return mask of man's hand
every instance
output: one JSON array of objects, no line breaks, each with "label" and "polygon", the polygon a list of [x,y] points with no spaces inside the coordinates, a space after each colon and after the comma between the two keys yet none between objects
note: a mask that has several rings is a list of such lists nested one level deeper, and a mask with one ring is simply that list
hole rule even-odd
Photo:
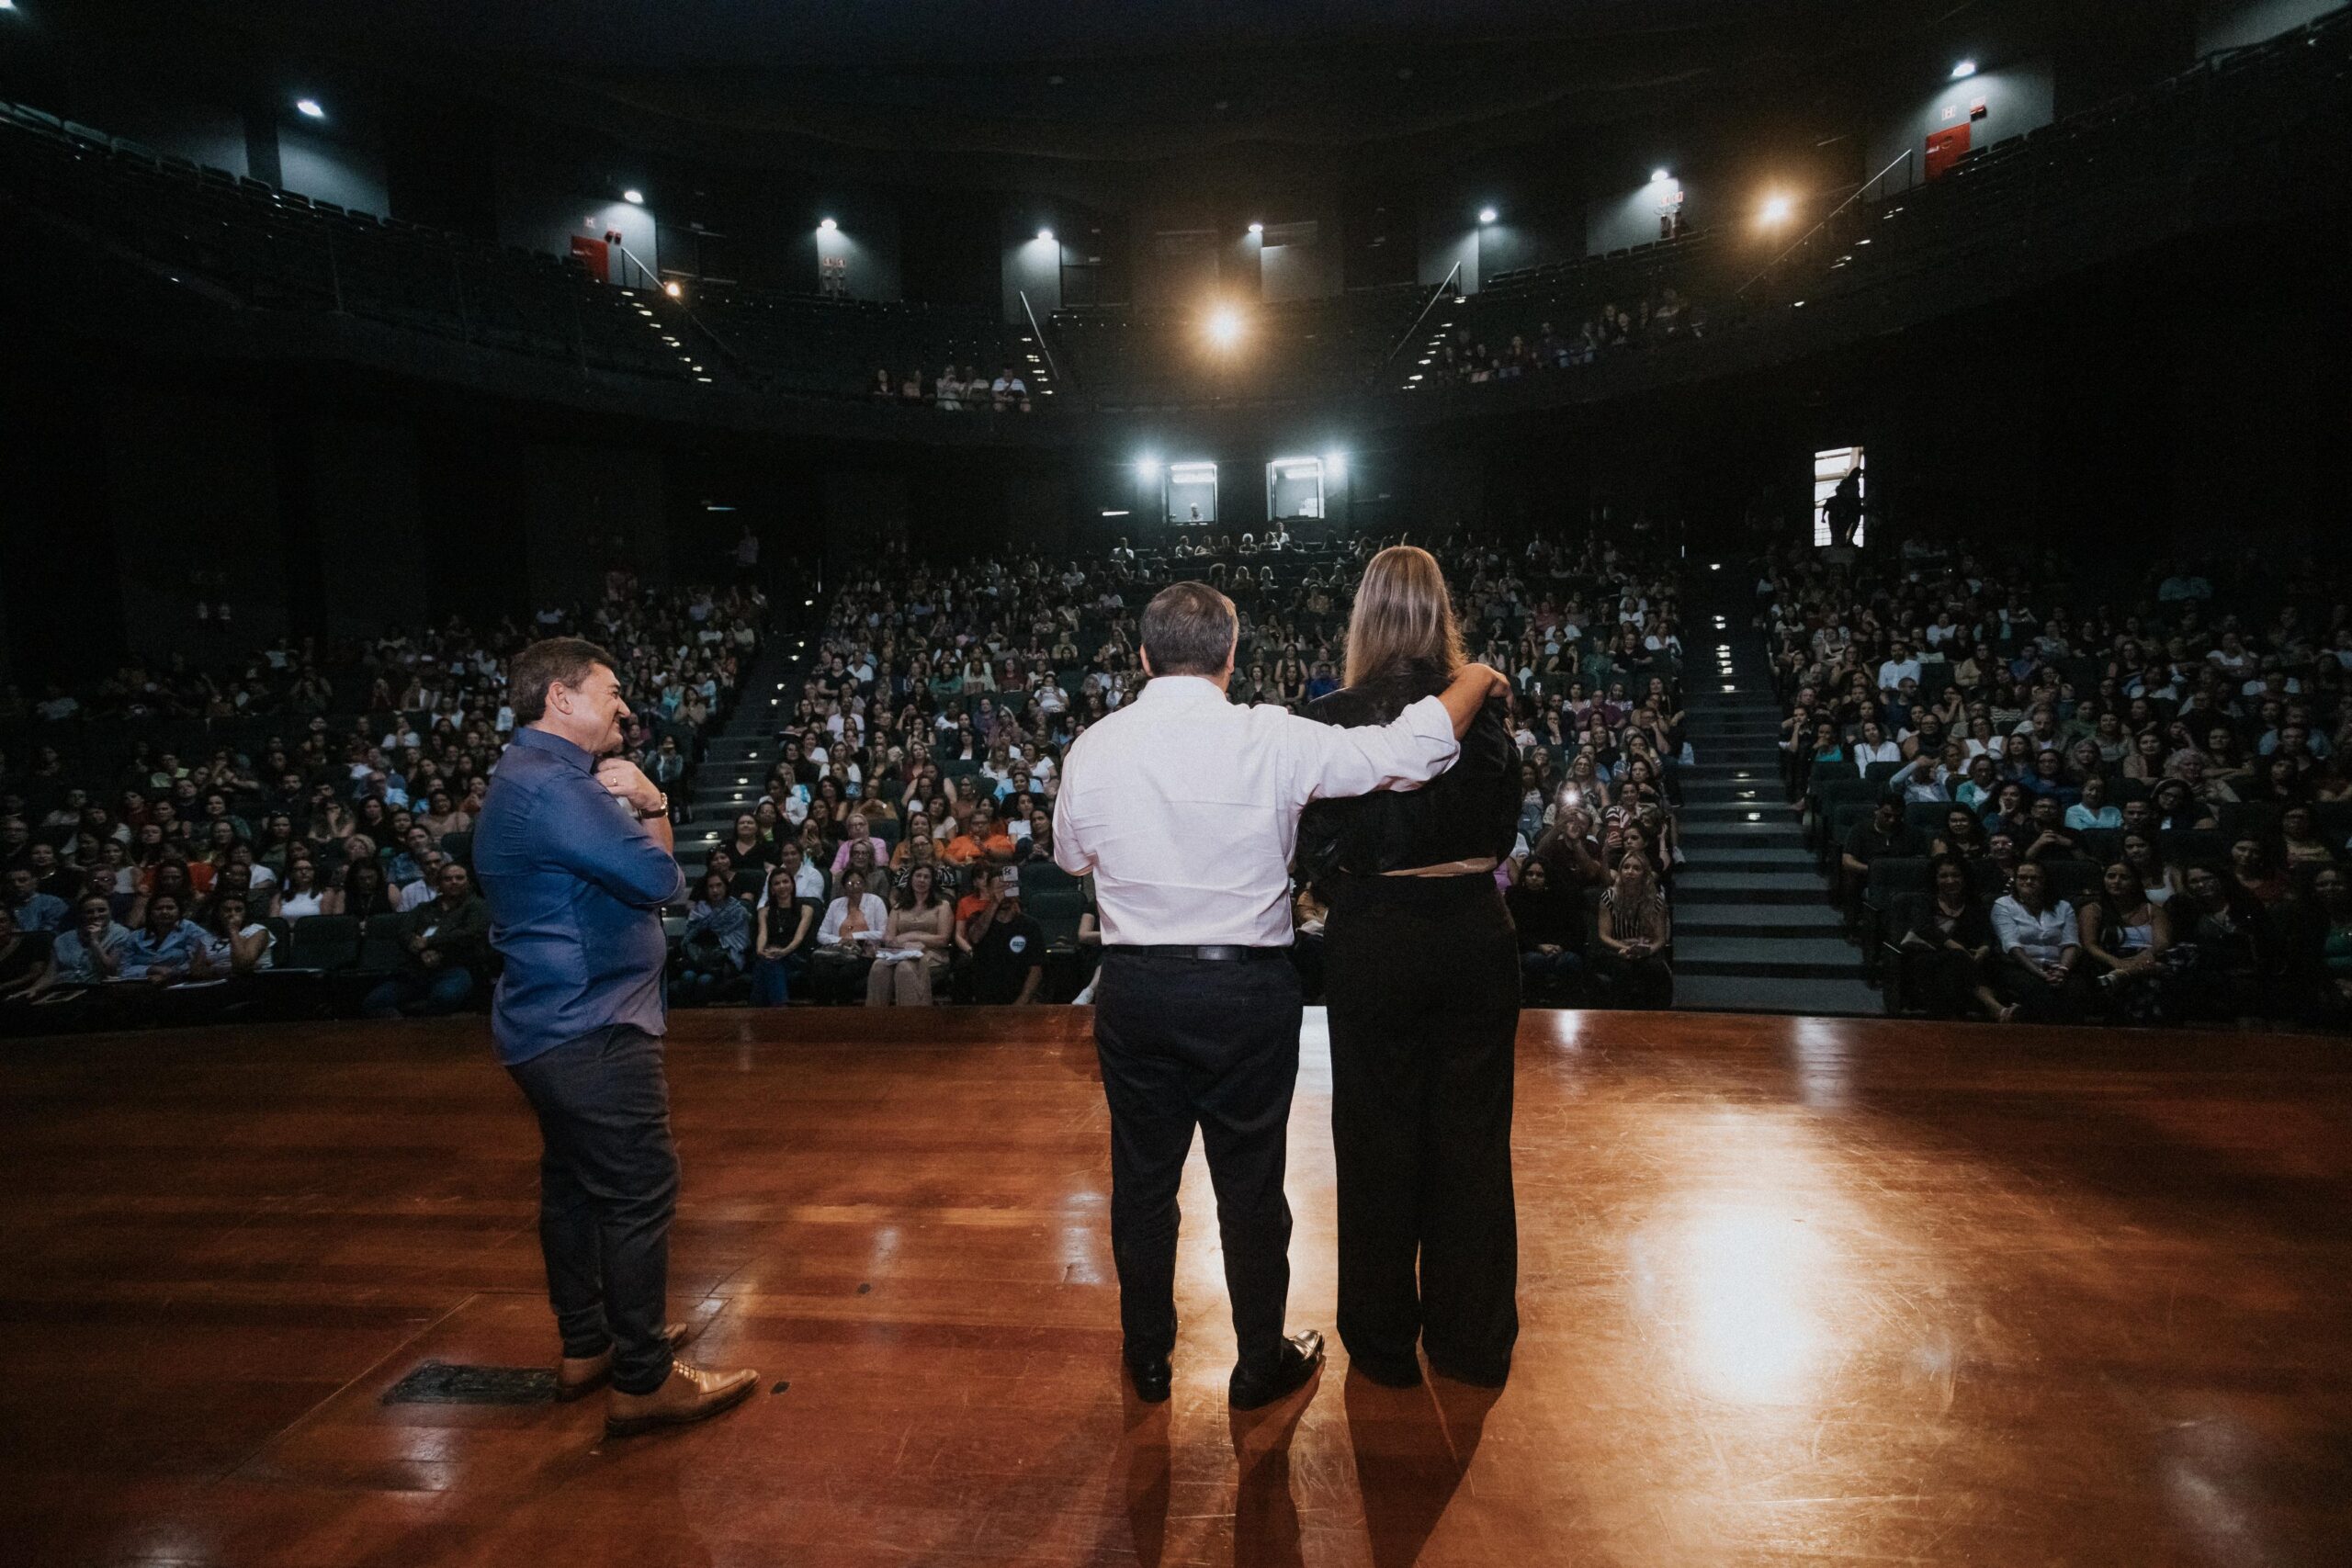
[{"label": "man's hand", "polygon": [[636,763],[625,758],[616,756],[604,759],[597,765],[594,777],[609,793],[640,813],[653,811],[663,800],[662,792],[649,780]]}]

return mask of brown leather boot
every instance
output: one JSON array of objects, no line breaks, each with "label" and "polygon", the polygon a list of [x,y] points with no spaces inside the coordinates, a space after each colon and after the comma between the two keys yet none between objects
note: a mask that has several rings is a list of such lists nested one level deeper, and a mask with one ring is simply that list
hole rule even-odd
[{"label": "brown leather boot", "polygon": [[636,1395],[616,1390],[610,1393],[605,1431],[608,1437],[630,1436],[662,1427],[693,1423],[718,1414],[744,1401],[758,1384],[758,1372],[752,1368],[723,1371],[705,1371],[682,1361],[673,1361],[668,1379],[655,1392]]},{"label": "brown leather boot", "polygon": [[[606,1350],[592,1358],[560,1357],[558,1369],[556,1398],[561,1403],[571,1403],[604,1386],[609,1380],[614,1355],[609,1346]],[[670,1350],[673,1353],[692,1339],[700,1325],[684,1322],[665,1325],[662,1336]]]}]

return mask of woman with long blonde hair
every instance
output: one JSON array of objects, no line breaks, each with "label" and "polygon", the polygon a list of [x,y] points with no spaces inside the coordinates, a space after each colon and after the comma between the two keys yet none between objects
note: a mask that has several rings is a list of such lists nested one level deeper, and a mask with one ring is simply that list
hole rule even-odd
[{"label": "woman with long blonde hair", "polygon": [[[1420,789],[1312,804],[1300,822],[1299,866],[1329,909],[1323,942],[1331,1049],[1339,1239],[1339,1329],[1354,1368],[1382,1384],[1408,1387],[1421,1380],[1418,1345],[1439,1374],[1491,1387],[1506,1379],[1517,1332],[1515,1221],[1510,1145],[1520,973],[1517,942],[1497,883],[1497,868],[1512,851],[1520,806],[1520,760],[1503,701],[1492,701],[1471,725],[1453,767]],[[1442,689],[1466,659],[1451,600],[1437,560],[1418,547],[1385,548],[1365,568],[1347,631],[1344,687],[1310,705],[1309,716],[1338,726],[1385,723],[1416,700]]]}]

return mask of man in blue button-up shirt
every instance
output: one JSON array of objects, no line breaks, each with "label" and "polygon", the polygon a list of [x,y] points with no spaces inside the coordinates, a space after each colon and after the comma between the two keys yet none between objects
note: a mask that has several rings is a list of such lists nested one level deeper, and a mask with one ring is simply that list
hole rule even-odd
[{"label": "man in blue button-up shirt", "polygon": [[607,1430],[616,1436],[710,1416],[741,1402],[757,1382],[755,1370],[708,1373],[673,1359],[684,1330],[664,1323],[668,1233],[679,1181],[662,1057],[666,946],[659,911],[684,893],[664,794],[617,751],[628,716],[611,654],[580,638],[554,638],[526,648],[510,670],[510,697],[519,727],[496,768],[474,835],[475,871],[492,912],[492,942],[507,964],[493,999],[493,1032],[500,1058],[531,1102],[543,1132],[541,1244],[562,1342],[558,1395],[572,1399],[611,1381]]}]

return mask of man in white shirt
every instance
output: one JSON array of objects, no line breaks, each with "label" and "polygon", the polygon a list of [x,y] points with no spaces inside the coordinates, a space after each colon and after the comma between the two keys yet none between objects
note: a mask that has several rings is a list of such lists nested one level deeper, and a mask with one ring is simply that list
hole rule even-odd
[{"label": "man in white shirt", "polygon": [[1880,664],[1877,675],[1877,685],[1882,692],[1894,692],[1905,678],[1916,683],[1921,679],[1921,667],[1918,660],[1911,655],[1905,642],[1897,640],[1892,645],[1890,657]]},{"label": "man in white shirt", "polygon": [[1182,581],[1155,596],[1142,616],[1142,661],[1150,680],[1135,701],[1088,728],[1069,749],[1054,818],[1054,860],[1065,872],[1093,875],[1104,955],[1097,984],[1095,1030],[1113,1127],[1112,1225],[1127,1369],[1142,1399],[1169,1397],[1180,1177],[1197,1125],[1215,1187],[1238,1356],[1228,1387],[1233,1409],[1255,1408],[1295,1391],[1321,1364],[1320,1335],[1283,1336],[1290,1213],[1283,1191],[1286,1124],[1297,1066],[1302,989],[1287,953],[1293,939],[1289,873],[1300,810],[1314,799],[1419,786],[1444,770],[1458,753],[1458,738],[1504,678],[1484,665],[1466,665],[1444,694],[1415,703],[1386,727],[1338,729],[1269,705],[1236,706],[1227,701],[1238,622],[1230,600],[1206,584]]}]

